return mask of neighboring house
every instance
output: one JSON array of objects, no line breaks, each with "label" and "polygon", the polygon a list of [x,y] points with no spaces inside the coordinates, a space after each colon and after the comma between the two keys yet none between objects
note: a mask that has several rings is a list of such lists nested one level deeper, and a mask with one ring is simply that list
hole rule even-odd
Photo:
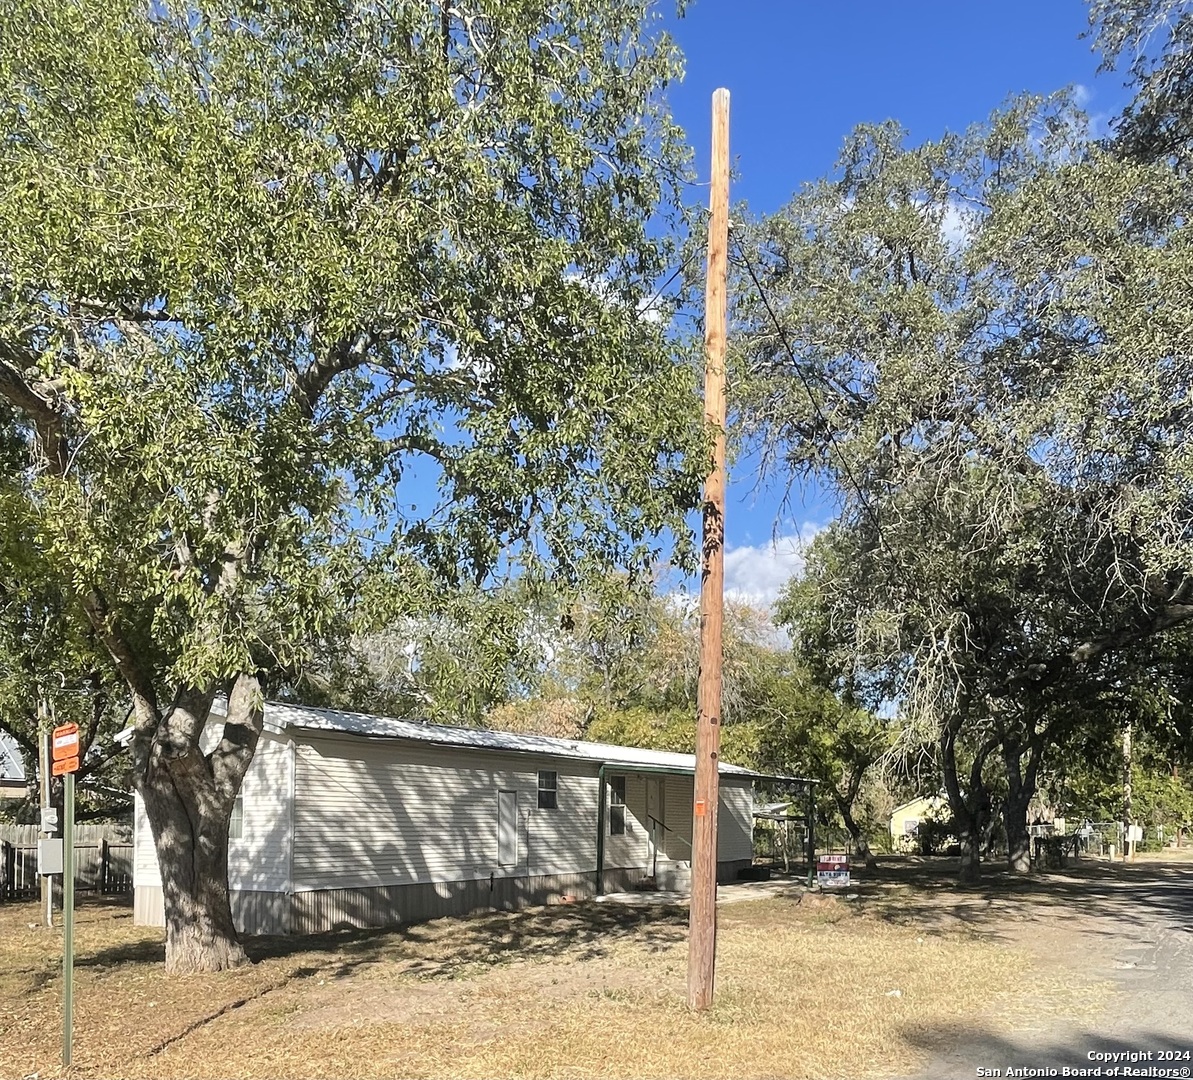
[{"label": "neighboring house", "polygon": [[15,743],[9,736],[0,732],[0,801],[25,799],[27,792],[27,782],[23,758]]},{"label": "neighboring house", "polygon": [[939,794],[914,799],[895,808],[890,817],[890,831],[893,849],[897,851],[916,851],[920,850],[919,832],[921,824],[929,818],[937,819],[948,815],[949,809],[947,799]]},{"label": "neighboring house", "polygon": [[[233,915],[238,928],[247,933],[313,933],[341,927],[381,926],[495,907],[510,908],[560,897],[626,889],[653,877],[662,888],[688,888],[690,876],[694,756],[482,729],[450,727],[353,713],[266,703],[261,737],[234,810],[230,829],[229,878]],[[721,763],[718,827],[718,877],[729,881],[752,863],[753,783],[759,774]],[[135,799],[135,919],[139,924],[163,925],[161,880],[143,803]],[[214,746],[224,715],[214,710],[203,745]]]}]

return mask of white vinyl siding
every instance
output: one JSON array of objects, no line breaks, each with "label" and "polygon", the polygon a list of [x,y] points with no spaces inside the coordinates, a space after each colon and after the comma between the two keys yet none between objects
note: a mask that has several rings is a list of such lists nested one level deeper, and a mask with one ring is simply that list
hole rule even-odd
[{"label": "white vinyl siding", "polygon": [[288,741],[269,732],[263,732],[241,787],[243,803],[241,838],[229,841],[229,883],[231,888],[252,891],[287,891],[289,883],[289,826],[290,758]]},{"label": "white vinyl siding", "polygon": [[[720,803],[718,822],[718,862],[726,862],[752,859],[753,798],[752,783],[722,774],[719,781]],[[691,863],[692,822],[694,793],[693,777],[667,774],[663,790],[664,830],[660,856],[679,862]]]},{"label": "white vinyl siding", "polygon": [[[595,870],[597,802],[596,768],[585,763],[457,748],[328,738],[300,740],[296,753],[294,884],[296,890],[361,887],[525,875],[578,873]],[[518,866],[502,867],[498,859],[497,792],[518,791]],[[558,810],[540,810],[537,805],[538,771],[545,763],[558,772]],[[609,858],[608,866],[624,865]]]},{"label": "white vinyl siding", "polygon": [[133,878],[134,888],[160,888],[161,884],[159,866],[157,861],[153,838],[143,802],[139,795],[134,795],[134,845]]},{"label": "white vinyl siding", "polygon": [[718,821],[718,862],[753,860],[753,796],[752,785],[723,776],[720,779],[720,803]]},{"label": "white vinyl siding", "polygon": [[[584,874],[595,871],[598,804],[597,764],[593,762],[392,740],[323,736],[292,739],[266,730],[244,780],[242,838],[229,843],[229,877],[232,890],[286,892],[543,875]],[[609,768],[606,774],[626,776],[626,834],[605,837],[605,868],[643,868],[651,865],[646,806],[646,776],[627,767],[624,773]],[[751,856],[752,792],[749,782],[722,776],[719,826],[719,861],[747,860]],[[692,778],[678,775],[660,775],[665,826],[660,857],[685,864],[691,861]],[[161,886],[151,833],[139,797],[135,801],[135,886]],[[516,865],[501,866],[498,848],[498,791],[517,791]],[[539,771],[557,772],[558,809],[538,809]],[[218,717],[203,738],[206,749],[218,735]]]},{"label": "white vinyl siding", "polygon": [[[288,740],[269,732],[263,732],[241,787],[242,808],[241,838],[229,841],[229,883],[231,888],[252,891],[287,891],[289,875],[289,821],[288,804],[290,785]],[[141,798],[134,796],[134,887],[161,887],[160,874],[151,830]],[[217,744],[222,728],[222,717],[212,716],[199,744],[206,753]]]}]

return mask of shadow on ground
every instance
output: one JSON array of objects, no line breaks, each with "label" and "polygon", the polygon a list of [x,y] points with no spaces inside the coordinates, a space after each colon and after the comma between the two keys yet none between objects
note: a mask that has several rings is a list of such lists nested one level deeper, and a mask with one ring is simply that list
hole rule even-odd
[{"label": "shadow on ground", "polygon": [[1002,867],[986,869],[980,883],[965,885],[956,883],[956,859],[882,860],[874,870],[862,869],[852,890],[861,902],[855,910],[895,923],[962,927],[1000,937],[989,924],[992,914],[1001,918],[1018,913],[1024,918],[1035,919],[1069,915],[1135,920],[1144,915],[1161,922],[1193,927],[1193,866],[1188,862],[1151,861],[1127,864],[1085,860],[1060,869],[1013,876]]},{"label": "shadow on ground", "polygon": [[641,907],[610,903],[584,903],[510,912],[493,912],[383,929],[347,930],[303,937],[267,937],[248,939],[245,946],[254,961],[299,955],[313,963],[324,956],[334,978],[365,965],[405,961],[404,970],[421,977],[450,977],[467,969],[524,960],[543,960],[567,953],[582,961],[610,956],[618,944],[629,939],[651,951],[661,951],[686,939],[688,916],[686,908],[675,906]]}]

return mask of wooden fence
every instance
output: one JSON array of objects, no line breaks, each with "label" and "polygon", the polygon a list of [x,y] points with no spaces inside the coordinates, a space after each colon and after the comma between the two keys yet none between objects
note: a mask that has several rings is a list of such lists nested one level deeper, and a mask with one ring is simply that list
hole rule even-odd
[{"label": "wooden fence", "polygon": [[[133,847],[130,828],[118,825],[85,825],[76,826],[75,845],[75,890],[105,893],[128,893],[132,891]],[[0,902],[33,898],[40,894],[40,883],[37,871],[37,826],[0,826]]]}]

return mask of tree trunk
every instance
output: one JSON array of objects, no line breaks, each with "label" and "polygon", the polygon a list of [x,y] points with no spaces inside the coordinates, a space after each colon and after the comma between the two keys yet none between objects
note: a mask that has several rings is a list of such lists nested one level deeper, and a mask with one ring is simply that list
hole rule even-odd
[{"label": "tree trunk", "polygon": [[971,821],[965,824],[958,820],[960,834],[959,838],[961,851],[958,879],[961,883],[970,884],[979,882],[981,877],[981,858],[980,854],[981,832]]},{"label": "tree trunk", "polygon": [[170,975],[227,970],[248,962],[239,942],[231,914],[227,881],[229,801],[225,814],[213,805],[214,814],[202,814],[177,788],[168,772],[142,788],[146,812],[153,831],[161,879],[166,932],[166,970]]},{"label": "tree trunk", "polygon": [[1034,794],[1036,766],[1034,749],[1026,773],[1022,768],[1023,746],[1017,738],[1004,734],[1002,747],[1008,788],[1008,793],[1003,802],[1003,817],[1007,842],[1007,863],[1010,871],[1019,874],[1029,873],[1031,869],[1030,839],[1027,826],[1027,814],[1030,801]]},{"label": "tree trunk", "polygon": [[1029,873],[1031,869],[1030,839],[1027,824],[1027,814],[1030,795],[1016,797],[1010,794],[1004,801],[1003,813],[1008,849],[1008,868],[1014,873]]},{"label": "tree trunk", "polygon": [[845,826],[851,838],[854,856],[863,862],[868,869],[874,869],[878,865],[871,851],[866,837],[852,816],[850,805],[838,795],[838,808]]},{"label": "tree trunk", "polygon": [[956,738],[961,725],[961,714],[942,731],[940,741],[942,772],[949,803],[958,830],[961,853],[958,879],[962,883],[973,883],[980,880],[983,803],[986,794],[982,779],[983,766],[988,755],[998,745],[994,739],[987,739],[977,750],[970,768],[968,792],[962,794],[956,758]]},{"label": "tree trunk", "polygon": [[214,695],[213,689],[180,691],[168,715],[140,729],[134,741],[135,778],[153,834],[161,878],[166,934],[166,971],[172,975],[226,970],[249,962],[237,936],[231,912],[228,885],[228,830],[233,804],[257,743],[263,717],[258,680],[242,674],[231,691],[221,742],[207,755],[202,752],[201,739]]}]

